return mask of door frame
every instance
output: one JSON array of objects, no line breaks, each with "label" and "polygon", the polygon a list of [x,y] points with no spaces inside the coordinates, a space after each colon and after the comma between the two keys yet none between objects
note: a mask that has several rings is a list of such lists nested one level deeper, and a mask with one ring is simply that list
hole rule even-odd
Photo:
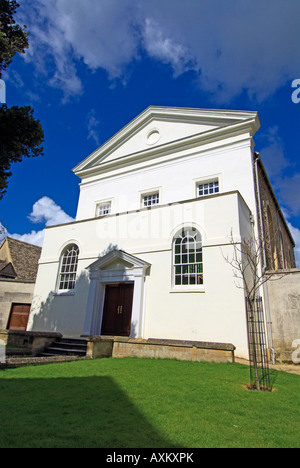
[{"label": "door frame", "polygon": [[150,264],[125,252],[118,250],[114,250],[109,253],[92,264],[87,269],[89,272],[90,283],[85,322],[84,329],[84,335],[88,336],[95,335],[97,336],[101,334],[106,284],[134,283],[131,329],[130,338],[144,338],[144,332],[145,304],[146,278],[150,271]]},{"label": "door frame", "polygon": [[[101,329],[101,333],[103,333],[103,329],[102,331],[103,326],[103,322],[105,311],[105,307],[107,295],[108,288],[111,286],[115,286],[114,290],[115,289],[118,289],[118,294],[117,292],[118,296],[120,292],[120,287],[123,285],[130,285],[132,288],[132,297],[134,293],[134,283],[130,282],[123,282],[121,283],[107,283],[105,287],[104,303],[103,307],[102,322]],[[132,323],[132,304],[131,302],[130,313],[130,327]],[[122,336],[129,336],[127,335],[119,335]],[[121,304],[121,302],[118,303]]]}]

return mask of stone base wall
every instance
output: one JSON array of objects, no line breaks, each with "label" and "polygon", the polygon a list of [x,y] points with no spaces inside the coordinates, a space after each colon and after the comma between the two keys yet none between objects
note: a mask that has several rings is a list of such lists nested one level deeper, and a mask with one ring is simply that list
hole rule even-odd
[{"label": "stone base wall", "polygon": [[87,354],[90,358],[94,359],[106,357],[114,357],[118,358],[129,357],[167,359],[176,359],[185,361],[210,362],[234,362],[234,354],[235,348],[232,344],[216,343],[210,343],[186,341],[151,339],[146,340],[140,339],[134,339],[122,337],[112,337],[96,336],[94,337],[88,337],[88,350]]},{"label": "stone base wall", "polygon": [[31,354],[33,357],[43,351],[46,347],[52,344],[57,338],[61,338],[63,336],[59,333],[35,332],[30,332],[7,330],[0,330],[0,340],[6,347],[17,348],[20,350],[24,350],[25,354]]}]

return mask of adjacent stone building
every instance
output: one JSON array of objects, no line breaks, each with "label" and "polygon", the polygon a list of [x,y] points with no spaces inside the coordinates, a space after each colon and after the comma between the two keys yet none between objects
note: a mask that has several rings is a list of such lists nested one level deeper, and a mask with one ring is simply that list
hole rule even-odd
[{"label": "adjacent stone building", "polygon": [[41,253],[41,248],[36,246],[7,237],[0,246],[0,329],[21,330],[26,330],[38,268],[38,263]]}]

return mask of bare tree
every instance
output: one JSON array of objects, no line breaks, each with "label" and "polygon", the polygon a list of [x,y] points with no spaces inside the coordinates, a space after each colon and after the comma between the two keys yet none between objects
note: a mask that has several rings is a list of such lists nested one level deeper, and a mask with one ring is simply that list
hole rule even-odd
[{"label": "bare tree", "polygon": [[233,253],[232,257],[226,256],[222,253],[225,261],[233,267],[234,277],[240,281],[236,284],[237,287],[245,290],[246,296],[252,303],[256,299],[262,285],[271,279],[275,273],[264,271],[261,266],[261,260],[263,257],[264,248],[265,248],[264,244],[254,237],[248,239],[244,238],[238,244],[234,239],[233,234],[231,231],[230,242],[233,248]]},{"label": "bare tree", "polygon": [[248,331],[248,341],[250,364],[250,375],[252,387],[261,390],[271,389],[267,350],[265,339],[264,320],[263,316],[262,301],[260,294],[261,287],[274,276],[274,272],[268,272],[263,269],[261,263],[264,253],[265,245],[253,236],[248,239],[244,238],[238,244],[235,240],[231,231],[230,242],[233,248],[233,252],[231,257],[223,255],[225,261],[233,267],[233,274],[238,281],[235,286],[244,290],[246,303]]}]

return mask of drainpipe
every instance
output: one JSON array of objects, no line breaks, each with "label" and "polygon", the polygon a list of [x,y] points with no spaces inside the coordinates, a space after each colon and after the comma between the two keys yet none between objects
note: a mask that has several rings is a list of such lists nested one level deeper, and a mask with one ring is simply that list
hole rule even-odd
[{"label": "drainpipe", "polygon": [[[259,186],[258,177],[258,162],[261,156],[257,153],[255,153],[256,158],[255,161],[255,171],[256,185],[258,200],[258,205],[259,215],[261,227],[261,239],[263,243],[263,259],[264,265],[263,263],[262,273],[265,274],[267,267],[265,244],[263,224],[263,220],[261,202],[260,190]],[[271,354],[272,352],[272,364],[275,364],[276,353],[273,346],[273,339],[272,326],[270,310],[270,305],[269,301],[268,288],[265,282],[263,286],[264,291],[264,295],[267,315],[267,322],[269,335]]]},{"label": "drainpipe", "polygon": [[280,226],[279,211],[278,209],[276,213],[277,215],[277,219],[278,229],[280,241],[281,250],[282,264],[284,269],[286,268],[284,252],[283,247],[283,242],[281,230]]},{"label": "drainpipe", "polygon": [[272,363],[274,366],[275,362],[276,354],[275,350],[273,346],[273,342],[272,325],[270,310],[268,287],[266,281],[263,286],[264,290],[265,303],[267,312],[267,321],[269,332],[270,344],[270,348],[272,355]]}]

